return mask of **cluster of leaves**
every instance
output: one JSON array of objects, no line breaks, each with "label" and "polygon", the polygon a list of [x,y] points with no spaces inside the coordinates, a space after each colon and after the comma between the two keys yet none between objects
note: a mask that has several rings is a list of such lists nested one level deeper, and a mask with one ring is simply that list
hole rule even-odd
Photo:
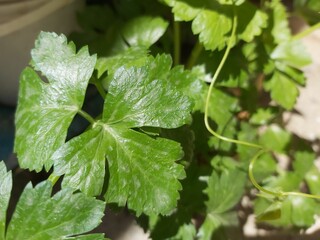
[{"label": "cluster of leaves", "polygon": [[[7,239],[16,238],[15,221],[24,222],[28,233],[58,237],[46,228],[53,228],[64,236],[75,235],[93,229],[101,219],[104,204],[116,204],[121,207],[127,206],[137,217],[142,226],[148,229],[153,239],[226,239],[226,228],[238,228],[239,218],[236,210],[242,197],[251,187],[246,174],[250,159],[255,155],[256,149],[223,141],[209,134],[203,123],[207,93],[208,97],[210,123],[218,133],[229,138],[258,143],[271,151],[260,158],[254,168],[255,179],[268,188],[279,188],[283,191],[298,191],[302,183],[306,183],[312,194],[318,194],[320,172],[313,165],[314,153],[307,147],[301,147],[303,141],[285,130],[280,114],[285,110],[293,110],[299,89],[306,81],[300,68],[311,62],[299,40],[292,35],[288,26],[287,12],[280,0],[264,1],[260,8],[250,1],[238,0],[165,0],[161,2],[134,0],[113,1],[112,6],[89,6],[79,16],[79,22],[84,31],[71,36],[79,49],[63,35],[41,32],[31,53],[31,67],[27,67],[21,75],[19,99],[16,116],[16,132],[15,149],[21,167],[39,172],[43,169],[52,171],[52,179],[63,176],[60,192],[50,197],[52,185],[48,180],[33,188],[29,184],[23,194],[7,231]],[[313,223],[313,215],[318,213],[316,201],[297,197],[288,197],[280,200],[266,196],[255,201],[255,213],[263,220],[279,218],[271,223],[277,225],[307,227]],[[103,101],[102,106],[94,106],[101,112],[93,117],[83,110],[88,84],[95,86]],[[68,132],[76,116],[81,116],[88,121],[89,125],[80,135],[68,137]],[[209,91],[208,84],[220,63],[227,45],[232,48],[212,92]],[[68,223],[77,221],[77,229],[61,231],[53,225],[62,222],[70,216],[75,217]],[[276,163],[278,155],[285,155],[292,160],[292,171],[279,168]],[[3,185],[6,194],[1,195],[1,208],[5,211],[10,189]],[[24,219],[26,208],[36,209],[37,217]],[[86,216],[74,213],[80,206],[73,201],[81,201]],[[43,224],[44,233],[39,233],[29,226],[40,224],[36,220]],[[102,235],[88,236],[86,239],[103,239]],[[2,167],[6,181],[9,175]],[[54,213],[61,214],[55,218],[50,216]],[[187,50],[180,56],[180,48]],[[34,203],[44,207],[35,208]],[[105,203],[94,198],[103,198]],[[235,32],[230,42],[233,28]],[[78,216],[84,224],[79,224]]]}]

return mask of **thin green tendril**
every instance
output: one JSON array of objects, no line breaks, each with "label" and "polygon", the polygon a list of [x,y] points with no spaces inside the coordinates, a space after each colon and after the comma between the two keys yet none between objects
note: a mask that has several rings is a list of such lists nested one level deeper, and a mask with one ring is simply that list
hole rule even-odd
[{"label": "thin green tendril", "polygon": [[255,148],[262,149],[263,147],[259,145],[252,143],[247,142],[229,138],[223,136],[214,131],[211,127],[209,123],[209,118],[208,114],[209,110],[209,106],[211,95],[213,90],[214,84],[218,77],[222,69],[233,45],[233,42],[236,36],[237,20],[237,16],[235,15],[233,19],[233,23],[232,32],[228,42],[227,47],[224,54],[222,59],[213,77],[209,87],[208,93],[206,98],[205,107],[204,119],[205,125],[207,129],[211,134],[220,139],[227,142],[249,146]]}]

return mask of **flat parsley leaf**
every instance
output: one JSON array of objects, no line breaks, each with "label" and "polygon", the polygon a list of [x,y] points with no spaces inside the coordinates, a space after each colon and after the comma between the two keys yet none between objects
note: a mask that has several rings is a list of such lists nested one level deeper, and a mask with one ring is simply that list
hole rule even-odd
[{"label": "flat parsley leaf", "polygon": [[[196,0],[164,0],[171,7],[175,17],[175,20],[180,21],[192,21],[192,30],[194,34],[199,34],[199,39],[207,50],[223,49],[225,47],[230,36],[233,22],[233,17],[236,13],[238,19],[237,38],[248,42],[252,41],[253,37],[261,34],[261,29],[266,27],[267,19],[267,15],[249,2],[241,1],[233,1],[237,5],[230,5],[230,1],[219,1]],[[245,10],[246,14],[242,14]]]},{"label": "flat parsley leaf", "polygon": [[58,36],[54,33],[41,32],[36,42],[35,49],[32,50],[32,57],[34,68],[42,73],[46,77],[48,82],[42,81],[36,72],[29,67],[24,70],[21,76],[19,97],[16,115],[16,129],[15,148],[19,161],[20,166],[32,170],[40,171],[44,165],[47,170],[52,166],[51,156],[65,141],[68,128],[72,120],[78,111],[82,106],[87,86],[93,71],[96,60],[96,56],[89,56],[88,49],[83,47],[78,53],[75,53],[75,46],[71,43],[67,44],[67,38],[63,35]]},{"label": "flat parsley leaf", "polygon": [[97,239],[101,240],[105,239],[103,234],[90,234],[81,236],[71,237],[74,235],[78,235],[91,230],[98,226],[104,214],[105,205],[102,201],[89,197],[82,193],[75,193],[70,189],[63,189],[51,197],[52,185],[49,181],[42,182],[33,188],[30,182],[23,192],[18,202],[15,210],[7,228],[6,236],[5,237],[6,221],[6,213],[12,188],[12,173],[7,171],[4,163],[0,161],[0,234],[1,239],[6,240],[24,239],[29,240],[39,240],[46,239],[50,240],[63,239]]},{"label": "flat parsley leaf", "polygon": [[[105,205],[103,202],[87,196],[82,193],[73,193],[71,189],[63,189],[51,197],[52,186],[51,183],[46,181],[39,184],[34,188],[29,183],[25,189],[24,189],[8,227],[6,239],[8,240],[21,239],[30,239],[35,240],[48,239],[59,239],[74,235],[80,234],[91,230],[98,226],[104,214]],[[100,238],[104,239],[103,235],[99,234]]]},{"label": "flat parsley leaf", "polygon": [[102,119],[94,124],[91,129],[68,142],[54,154],[55,172],[59,175],[65,174],[63,185],[77,187],[91,196],[101,194],[105,173],[105,157],[107,158],[108,168],[108,187],[105,196],[107,202],[114,202],[122,206],[126,204],[139,215],[143,212],[149,214],[155,213],[168,214],[176,205],[181,187],[179,180],[185,176],[183,166],[174,162],[182,158],[183,154],[181,146],[176,142],[166,139],[152,136],[139,132],[136,128],[145,127],[176,128],[190,122],[190,113],[192,109],[191,101],[176,89],[173,84],[168,81],[168,75],[170,75],[171,59],[166,55],[161,55],[154,58],[149,58],[145,66],[128,68],[122,67],[115,71],[113,79],[110,83],[105,101]]}]

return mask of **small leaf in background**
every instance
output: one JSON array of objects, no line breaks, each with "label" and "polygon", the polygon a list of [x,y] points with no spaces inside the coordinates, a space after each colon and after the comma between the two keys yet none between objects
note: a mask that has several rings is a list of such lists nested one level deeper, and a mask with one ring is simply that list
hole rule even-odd
[{"label": "small leaf in background", "polygon": [[270,56],[272,58],[270,59],[281,61],[285,63],[289,66],[296,68],[301,68],[311,63],[311,59],[304,46],[301,41],[295,40],[290,40],[292,41],[287,41],[278,45],[277,46],[272,52]]},{"label": "small leaf in background", "polygon": [[291,111],[294,106],[299,93],[297,86],[288,76],[281,72],[276,70],[273,74],[271,78],[267,83],[266,81],[264,86],[266,90],[271,92],[271,98],[284,108]]},{"label": "small leaf in background", "polygon": [[292,222],[295,226],[304,227],[308,227],[314,224],[315,220],[314,216],[318,214],[319,214],[319,204],[313,199],[297,196],[289,196],[288,199],[291,202],[292,206]]},{"label": "small leaf in background", "polygon": [[261,213],[258,215],[257,215],[256,219],[259,221],[267,221],[279,219],[281,218],[281,214],[282,202],[278,201],[274,201],[270,206]]},{"label": "small leaf in background", "polygon": [[6,216],[7,218],[7,210],[9,203],[12,187],[12,175],[10,170],[8,173],[5,165],[3,161],[0,161],[0,239],[5,239],[6,221],[7,221]]},{"label": "small leaf in background", "polygon": [[262,134],[260,137],[260,143],[268,149],[271,149],[278,152],[283,152],[289,143],[291,139],[291,134],[277,125],[272,125],[266,129]]},{"label": "small leaf in background", "polygon": [[[237,34],[239,39],[249,42],[257,35],[261,34],[262,28],[266,27],[267,21],[266,23],[267,18],[266,14],[256,8],[255,6],[248,2],[242,1],[236,1],[236,6],[230,5],[230,1],[222,1],[218,2],[214,1],[209,2],[204,0],[166,0],[165,2],[171,7],[175,17],[175,20],[180,21],[192,21],[192,30],[194,34],[199,34],[199,40],[207,50],[221,50],[226,46],[231,33],[234,12],[238,13],[238,23]],[[245,9],[246,13],[245,15],[239,13],[244,12],[242,10]]]},{"label": "small leaf in background", "polygon": [[289,27],[287,12],[285,7],[280,0],[271,0],[269,4],[270,9],[272,12],[271,16],[273,25],[272,28],[272,35],[274,39],[275,43],[280,44],[289,41],[291,38],[291,31]]},{"label": "small leaf in background", "polygon": [[277,168],[277,163],[272,154],[268,153],[269,154],[264,154],[261,156],[259,158],[256,162],[255,164],[253,173],[257,182],[262,181],[266,178],[267,178],[271,176],[276,172]]},{"label": "small leaf in background", "polygon": [[252,4],[248,1],[247,1],[242,4],[236,8],[238,18],[237,35],[238,35],[240,39],[244,40],[246,42],[252,42],[255,36],[257,36],[261,35],[263,28],[267,28],[267,22],[268,18],[267,14],[257,8],[256,6]]},{"label": "small leaf in background", "polygon": [[[64,239],[69,236],[81,234],[89,231],[98,226],[104,214],[105,203],[103,202],[87,196],[82,193],[73,193],[71,189],[64,189],[57,193],[51,197],[52,186],[50,182],[43,182],[32,188],[31,183],[25,188],[17,204],[16,209],[8,226],[6,240],[27,239],[40,240],[47,239],[49,240]],[[88,236],[81,239],[92,239],[92,236]],[[102,239],[102,235],[95,235]]]},{"label": "small leaf in background", "polygon": [[292,164],[294,172],[303,178],[304,178],[307,173],[312,168],[314,161],[316,158],[315,154],[314,152],[302,151],[296,151],[294,155],[294,160]]},{"label": "small leaf in background", "polygon": [[30,68],[26,68],[21,75],[20,86],[20,90],[15,122],[16,126],[15,151],[17,154],[20,166],[32,170],[40,171],[44,165],[47,171],[52,165],[51,155],[64,143],[67,134],[68,128],[72,120],[82,106],[87,86],[95,65],[96,57],[89,55],[87,48],[83,48],[76,54],[73,43],[67,44],[67,38],[63,35],[59,36],[53,33],[41,32],[36,42],[35,47],[32,51],[32,58],[35,69],[40,71],[47,77],[48,83],[41,80],[37,73]]},{"label": "small leaf in background", "polygon": [[277,112],[277,109],[275,108],[270,107],[268,108],[258,108],[256,112],[253,114],[252,115],[249,121],[250,121],[251,124],[264,125],[271,121],[275,116]]},{"label": "small leaf in background", "polygon": [[320,173],[318,169],[314,166],[313,166],[307,174],[306,173],[305,179],[309,189],[311,193],[311,194],[320,195]]},{"label": "small leaf in background", "polygon": [[154,44],[165,32],[168,26],[168,22],[159,17],[143,16],[139,16],[139,17],[132,19],[124,25],[124,27],[120,30],[127,43],[131,46],[142,46],[147,48]]},{"label": "small leaf in background", "polygon": [[[147,50],[147,49],[140,47],[131,47],[118,54],[108,57],[104,57],[98,58],[95,68],[98,73],[96,77],[101,78],[102,84],[105,89],[108,89],[110,82],[113,78],[116,70],[121,67],[129,68],[130,67],[141,67],[145,65],[149,57]],[[101,77],[106,73],[108,73],[106,77]]]},{"label": "small leaf in background", "polygon": [[246,182],[247,177],[246,173],[241,171],[240,169],[235,168],[233,169],[226,169],[222,170],[221,174],[219,174],[214,171],[210,177],[209,176],[208,187],[205,191],[209,198],[206,204],[208,213],[216,213],[218,214],[226,212],[232,208],[240,199],[244,191],[244,187]]}]

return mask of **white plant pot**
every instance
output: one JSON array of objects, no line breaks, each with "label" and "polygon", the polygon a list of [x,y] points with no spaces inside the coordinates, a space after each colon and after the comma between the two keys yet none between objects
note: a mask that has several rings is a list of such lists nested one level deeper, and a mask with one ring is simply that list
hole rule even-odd
[{"label": "white plant pot", "polygon": [[9,105],[16,105],[19,85],[19,77],[21,72],[28,64],[30,60],[30,50],[33,48],[35,40],[40,31],[52,31],[67,34],[76,29],[77,26],[75,13],[84,5],[84,0],[0,0],[0,102]]}]

